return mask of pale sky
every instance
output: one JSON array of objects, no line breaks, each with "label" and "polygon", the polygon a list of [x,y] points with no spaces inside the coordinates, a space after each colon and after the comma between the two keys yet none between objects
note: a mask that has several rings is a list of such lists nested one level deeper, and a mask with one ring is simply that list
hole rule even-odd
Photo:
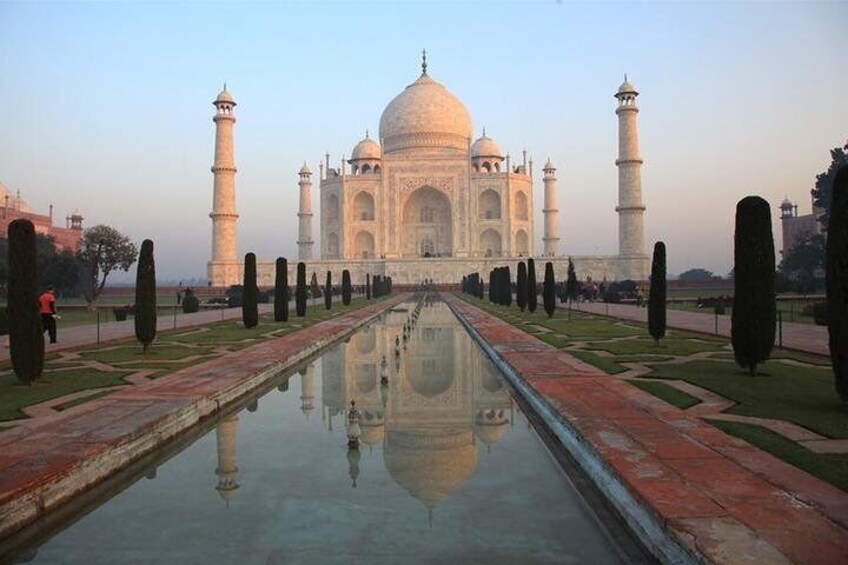
[{"label": "pale sky", "polygon": [[[625,72],[638,89],[647,253],[658,239],[667,242],[670,274],[701,266],[724,276],[732,266],[733,216],[737,200],[756,193],[771,202],[776,234],[779,203],[786,195],[808,214],[814,177],[829,165],[829,150],[848,139],[848,74],[844,70],[848,2],[678,2],[494,2],[96,3],[0,2],[0,180],[42,214],[53,204],[57,221],[79,209],[88,227],[108,223],[137,241],[155,240],[158,279],[204,278],[211,251],[212,166],[214,133],[212,101],[225,81],[237,101],[236,146],[239,255],[253,250],[261,260],[297,256],[297,172],[305,160],[315,173],[327,150],[335,167],[368,130],[376,134],[381,113],[390,100],[420,75],[420,51],[427,48],[430,75],[466,103],[478,136],[483,128],[517,161],[525,147],[535,162],[535,202],[542,203],[541,166],[549,156],[558,168],[561,250],[566,255],[617,253],[617,126],[614,94]],[[536,250],[540,252],[543,223],[539,209],[536,218]],[[318,209],[317,181],[312,200]]]}]

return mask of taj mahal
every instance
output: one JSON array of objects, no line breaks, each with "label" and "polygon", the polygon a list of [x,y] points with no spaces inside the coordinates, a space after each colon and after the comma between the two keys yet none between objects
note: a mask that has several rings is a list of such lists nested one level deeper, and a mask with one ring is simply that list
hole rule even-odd
[{"label": "taj mahal", "polygon": [[[391,100],[381,115],[377,140],[368,133],[352,150],[349,158],[332,164],[328,153],[318,167],[319,242],[313,239],[313,172],[306,164],[299,170],[298,261],[306,262],[308,273],[333,272],[334,280],[340,280],[342,269],[348,269],[355,284],[364,283],[366,273],[391,276],[395,284],[416,284],[426,279],[445,284],[457,283],[464,274],[476,271],[484,274],[494,267],[531,257],[553,263],[558,280],[566,277],[568,257],[560,248],[556,167],[548,160],[542,168],[543,250],[534,249],[534,164],[525,151],[519,161],[513,161],[485,131],[475,141],[471,115],[462,101],[429,75],[425,52],[419,77]],[[644,248],[644,224],[637,119],[636,88],[625,79],[615,94],[619,124],[618,193],[619,247],[617,256],[572,256],[579,277],[646,280],[650,262]],[[235,100],[225,86],[214,101],[216,126],[212,223],[212,257],[207,269],[211,285],[224,286],[241,283],[244,261],[237,255],[237,225],[234,146]],[[274,285],[274,259],[257,260],[257,283],[264,287]],[[289,258],[290,281],[297,262]]]}]

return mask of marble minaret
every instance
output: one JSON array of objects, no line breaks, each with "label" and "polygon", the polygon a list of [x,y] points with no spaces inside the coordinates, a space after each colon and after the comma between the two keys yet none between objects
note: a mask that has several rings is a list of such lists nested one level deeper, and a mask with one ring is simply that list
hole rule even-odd
[{"label": "marble minaret", "polygon": [[311,192],[312,186],[310,170],[305,163],[299,172],[300,179],[298,183],[300,190],[300,196],[298,217],[299,221],[298,256],[300,261],[313,259],[312,249],[313,245],[312,230],[312,214]]},{"label": "marble minaret", "polygon": [[208,273],[211,284],[217,286],[233,284],[232,280],[240,280],[240,264],[237,257],[237,247],[236,236],[238,215],[236,211],[235,192],[235,175],[237,171],[234,160],[233,130],[236,119],[233,112],[236,103],[225,85],[213,103],[217,110],[213,120],[216,125],[215,154],[212,170],[214,177],[213,208],[210,217],[212,221],[212,258],[208,265]]},{"label": "marble minaret", "polygon": [[619,158],[615,161],[619,171],[619,198],[616,210],[619,215],[619,256],[630,257],[644,255],[644,213],[646,208],[642,201],[641,174],[642,161],[639,152],[637,117],[639,110],[635,103],[638,93],[633,85],[628,82],[625,74],[625,79],[615,95],[619,102],[616,112],[619,120]]},{"label": "marble minaret", "polygon": [[544,206],[543,210],[544,220],[544,256],[549,257],[553,257],[558,256],[559,234],[557,195],[557,185],[556,170],[549,158],[543,169],[544,195]]}]

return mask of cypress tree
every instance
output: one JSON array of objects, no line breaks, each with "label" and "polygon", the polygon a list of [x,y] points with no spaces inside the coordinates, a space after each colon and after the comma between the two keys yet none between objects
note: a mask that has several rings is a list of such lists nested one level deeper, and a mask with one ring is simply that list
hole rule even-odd
[{"label": "cypress tree", "polygon": [[737,206],[734,245],[734,278],[735,288],[732,314],[731,337],[735,360],[742,367],[747,369],[750,375],[755,375],[757,364],[768,359],[775,340],[776,326],[775,281],[775,258],[769,204],[759,196],[750,196],[740,200]]},{"label": "cypress tree", "polygon": [[242,313],[244,326],[249,329],[258,326],[258,288],[256,282],[256,257],[254,253],[250,252],[245,255],[244,270],[244,275]]},{"label": "cypress tree", "polygon": [[509,266],[503,266],[504,278],[504,296],[504,305],[508,307],[512,306],[512,286],[511,275]]},{"label": "cypress tree", "polygon": [[143,347],[143,353],[147,353],[150,345],[155,339],[157,328],[157,306],[156,283],[154,255],[154,246],[151,240],[145,239],[142,243],[138,260],[135,293],[135,312],[134,321],[136,337]]},{"label": "cypress tree", "polygon": [[366,300],[371,300],[371,285],[370,274],[366,273],[366,283],[365,287],[366,296]]},{"label": "cypress tree", "polygon": [[516,287],[516,302],[522,313],[527,305],[527,274],[525,262],[521,261],[518,264]]},{"label": "cypress tree", "polygon": [[491,269],[489,275],[489,284],[488,299],[490,303],[494,303],[496,294],[495,293],[496,286],[495,277],[495,269]]},{"label": "cypress tree", "polygon": [[288,296],[287,259],[281,257],[276,259],[275,268],[274,308],[274,320],[277,322],[287,322],[289,313]]},{"label": "cypress tree", "polygon": [[546,262],[545,267],[545,272],[542,290],[544,309],[550,319],[553,315],[556,307],[555,282],[553,266],[551,262]]},{"label": "cypress tree", "polygon": [[578,293],[578,286],[575,269],[571,258],[569,256],[566,287],[566,296],[569,303],[577,299]]},{"label": "cypress tree", "polygon": [[342,300],[345,307],[351,303],[351,296],[352,292],[351,285],[351,279],[349,270],[345,269],[342,274]]},{"label": "cypress tree", "polygon": [[330,310],[332,306],[332,275],[330,270],[328,270],[326,276],[325,291],[324,289],[325,309]]},{"label": "cypress tree", "polygon": [[305,316],[306,312],[307,293],[306,282],[306,265],[302,262],[297,263],[296,286],[295,294],[296,306],[296,314],[299,318]]},{"label": "cypress tree", "polygon": [[36,238],[34,226],[29,220],[17,219],[8,224],[8,279],[7,306],[10,355],[14,373],[22,383],[32,385],[42,374],[44,362],[44,330],[42,326],[38,297],[38,286],[36,262]]},{"label": "cypress tree", "polygon": [[827,230],[826,294],[829,347],[835,379],[835,387],[840,397],[844,402],[848,402],[848,166],[843,166],[838,170],[833,184],[831,205]]},{"label": "cypress tree", "polygon": [[537,300],[538,290],[536,280],[535,263],[533,258],[528,258],[527,263],[527,269],[528,271],[527,275],[528,279],[527,296],[527,307],[530,313],[534,313],[537,307]]},{"label": "cypress tree", "polygon": [[649,333],[654,339],[657,347],[661,338],[665,336],[666,328],[666,250],[664,242],[660,241],[655,244],[653,253],[652,266],[650,277],[650,286],[648,306],[648,325]]}]

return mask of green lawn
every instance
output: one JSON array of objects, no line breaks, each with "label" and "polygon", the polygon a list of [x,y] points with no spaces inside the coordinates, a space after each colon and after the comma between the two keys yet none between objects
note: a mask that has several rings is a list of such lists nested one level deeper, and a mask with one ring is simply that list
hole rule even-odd
[{"label": "green lawn", "polygon": [[818,454],[763,427],[742,423],[711,420],[710,423],[726,433],[738,437],[759,448],[807,472],[844,490],[848,491],[848,454]]},{"label": "green lawn", "polygon": [[652,338],[648,336],[617,341],[599,341],[588,344],[587,348],[605,351],[617,355],[651,354],[667,356],[687,356],[695,353],[708,352],[719,352],[723,350],[725,343],[719,341],[700,338],[689,338],[685,337],[673,338],[669,337],[662,339],[657,346]]},{"label": "green lawn", "polygon": [[702,402],[701,400],[665,383],[649,381],[640,381],[628,380],[629,383],[664,400],[669,403],[681,409],[687,409]]}]

